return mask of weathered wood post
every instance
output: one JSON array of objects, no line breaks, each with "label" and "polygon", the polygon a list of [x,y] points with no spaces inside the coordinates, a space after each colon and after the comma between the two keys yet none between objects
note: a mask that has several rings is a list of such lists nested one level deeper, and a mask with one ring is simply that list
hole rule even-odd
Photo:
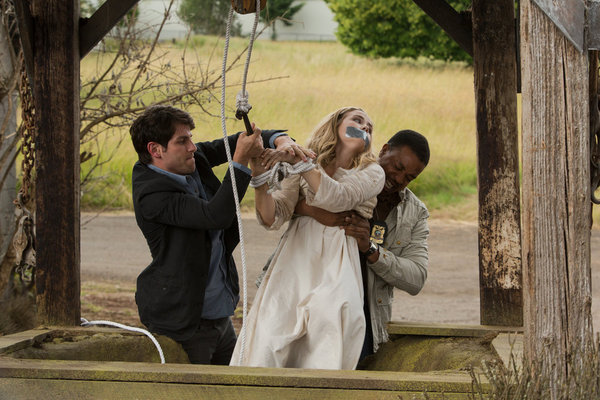
[{"label": "weathered wood post", "polygon": [[79,1],[75,0],[32,0],[34,69],[32,81],[34,85],[37,135],[35,140],[36,154],[36,198],[37,260],[36,279],[38,323],[54,325],[78,325],[80,317],[80,229],[79,200],[80,196],[79,127]]},{"label": "weathered wood post", "polygon": [[[525,354],[531,359],[537,357],[550,379],[554,397],[568,373],[568,360],[575,349],[582,349],[592,330],[591,309],[590,228],[590,172],[588,82],[588,60],[586,51],[579,52],[532,0],[522,0],[521,5],[521,22],[523,171],[523,251],[524,279]],[[567,7],[565,2],[556,7]]]},{"label": "weathered wood post", "polygon": [[520,207],[518,149],[516,49],[515,18],[514,2],[510,0],[474,0],[472,4],[474,76],[476,111],[478,165],[479,219],[480,324],[510,326],[523,326],[522,292]]}]

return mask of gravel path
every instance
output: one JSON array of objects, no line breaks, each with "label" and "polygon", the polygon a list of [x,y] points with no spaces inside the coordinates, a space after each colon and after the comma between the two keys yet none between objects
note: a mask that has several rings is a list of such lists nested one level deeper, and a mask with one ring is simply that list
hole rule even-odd
[{"label": "gravel path", "polygon": [[[473,223],[455,222],[430,219],[430,260],[428,280],[423,290],[415,297],[396,289],[393,310],[393,319],[399,321],[418,321],[475,324],[479,324],[479,291],[477,225]],[[81,272],[83,295],[82,317],[102,309],[113,309],[112,316],[133,320],[137,317],[133,298],[136,277],[150,261],[150,256],[144,239],[136,224],[133,214],[129,213],[95,215],[83,212],[81,220]],[[257,224],[254,215],[248,214],[243,218],[248,276],[248,298],[251,303],[256,291],[254,282],[265,262],[276,246],[282,231],[267,231]],[[597,333],[600,326],[600,273],[600,231],[594,230],[592,236],[592,274],[594,326]],[[241,279],[241,264],[238,245],[235,255]],[[112,310],[105,310],[110,317]],[[118,310],[120,301],[123,309]]]}]

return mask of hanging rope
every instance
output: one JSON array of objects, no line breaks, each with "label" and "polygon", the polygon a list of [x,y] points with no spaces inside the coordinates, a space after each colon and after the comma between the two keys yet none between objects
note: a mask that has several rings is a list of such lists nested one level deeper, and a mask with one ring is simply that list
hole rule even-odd
[{"label": "hanging rope", "polygon": [[[229,165],[229,172],[231,177],[236,210],[240,241],[240,249],[242,264],[243,306],[243,321],[240,336],[241,343],[240,362],[242,360],[246,344],[247,293],[247,273],[244,242],[243,229],[239,197],[237,191],[237,187],[232,160],[231,152],[227,138],[225,111],[226,68],[230,37],[230,33],[234,9],[232,5],[229,12],[226,30],[224,53],[222,71],[221,112],[221,122],[226,152]],[[247,75],[260,11],[260,0],[257,0],[255,18],[249,44],[243,78],[242,89],[236,99],[236,107],[240,110],[247,114],[251,107],[248,102],[248,94],[246,90]]]},{"label": "hanging rope", "polygon": [[[247,55],[244,70],[242,84],[242,88],[236,96],[236,108],[246,114],[249,112],[252,107],[248,102],[249,98],[249,94],[246,90],[247,78],[249,67],[255,36],[256,31],[258,23],[258,18],[260,11],[260,1],[257,1],[256,8],[255,16],[249,42]],[[228,22],[228,32],[230,27]]]}]

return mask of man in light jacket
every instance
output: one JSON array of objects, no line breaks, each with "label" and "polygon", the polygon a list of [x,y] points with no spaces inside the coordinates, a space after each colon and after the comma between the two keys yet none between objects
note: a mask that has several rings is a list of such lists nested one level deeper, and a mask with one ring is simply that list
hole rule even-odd
[{"label": "man in light jacket", "polygon": [[361,359],[377,351],[379,345],[389,340],[386,326],[391,318],[394,287],[414,295],[420,292],[427,278],[428,255],[427,241],[429,233],[427,221],[429,214],[426,206],[406,186],[422,172],[429,162],[430,153],[427,140],[423,135],[411,130],[403,130],[396,133],[381,149],[378,162],[384,169],[386,176],[384,188],[377,198],[377,205],[370,221],[363,218],[350,211],[336,214],[300,203],[296,209],[297,214],[311,216],[326,226],[342,226],[348,235],[356,238],[362,256],[363,281],[365,289],[365,316],[367,324],[367,330]]}]

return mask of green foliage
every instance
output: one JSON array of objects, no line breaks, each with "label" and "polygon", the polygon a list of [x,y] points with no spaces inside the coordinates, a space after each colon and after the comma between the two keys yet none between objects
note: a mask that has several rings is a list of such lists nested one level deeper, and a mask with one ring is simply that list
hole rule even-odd
[{"label": "green foliage", "polygon": [[[297,0],[268,0],[266,6],[261,13],[261,17],[264,22],[269,23],[280,17],[284,25],[288,26],[292,24],[289,20],[305,5],[301,1],[294,5],[291,5]],[[276,41],[277,37],[275,24],[273,21],[271,39]]]},{"label": "green foliage", "polygon": [[80,13],[81,17],[85,18],[89,18],[97,9],[98,7],[96,3],[94,1],[90,0],[80,0]]},{"label": "green foliage", "polygon": [[[99,7],[98,1],[94,0],[80,0],[80,14],[82,18],[90,18]],[[128,11],[126,15],[117,23],[117,27],[124,28],[130,24],[134,25],[139,15],[139,11],[137,5]]]},{"label": "green foliage", "polygon": [[[335,19],[338,23],[337,38],[355,54],[371,57],[401,57],[416,58],[420,56],[445,60],[470,61],[470,56],[465,52],[428,16],[411,0],[376,0],[367,2],[359,0],[325,0],[335,15]],[[449,3],[459,12],[470,6],[471,0],[450,0]]]},{"label": "green foliage", "polygon": [[[231,0],[182,0],[178,13],[179,17],[188,25],[193,32],[198,33],[212,35],[225,35],[229,11],[231,7]],[[239,36],[241,33],[241,26],[238,24],[233,24],[231,31],[231,36]]]},{"label": "green foliage", "polygon": [[424,173],[411,183],[409,187],[421,200],[425,199],[427,206],[430,210],[441,209],[448,205],[459,203],[466,197],[477,194],[477,173],[476,166],[469,162],[463,161],[458,161],[450,164],[440,165],[440,164],[428,166]]}]

